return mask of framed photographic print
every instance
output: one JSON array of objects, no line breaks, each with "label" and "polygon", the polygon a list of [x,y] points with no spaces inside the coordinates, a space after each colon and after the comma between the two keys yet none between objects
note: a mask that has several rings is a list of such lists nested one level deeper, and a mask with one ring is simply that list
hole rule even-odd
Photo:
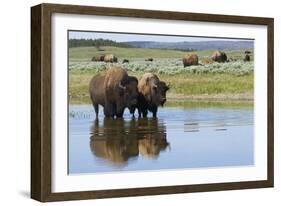
[{"label": "framed photographic print", "polygon": [[243,189],[273,187],[273,156],[274,152],[273,135],[273,19],[267,18],[128,9],[49,4],[41,4],[31,8],[31,182],[31,197],[42,202],[114,197]]}]

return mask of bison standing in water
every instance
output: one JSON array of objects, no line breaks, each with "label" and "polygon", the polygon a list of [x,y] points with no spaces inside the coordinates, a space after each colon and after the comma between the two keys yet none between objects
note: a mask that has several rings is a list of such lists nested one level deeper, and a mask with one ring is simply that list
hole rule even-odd
[{"label": "bison standing in water", "polygon": [[225,52],[217,51],[215,51],[212,55],[211,57],[213,61],[223,63],[223,62],[227,62],[227,56]]},{"label": "bison standing in water", "polygon": [[108,54],[104,56],[104,62],[116,63],[118,60],[116,56],[112,54]]},{"label": "bison standing in water", "polygon": [[[141,78],[139,81],[138,86],[138,93],[139,91],[137,105],[136,107],[138,110],[139,117],[144,116],[142,117],[147,117],[147,115],[148,111],[152,112],[154,117],[158,116],[157,115],[158,106],[163,106],[166,101],[166,93],[169,89],[165,82],[159,80],[159,79],[155,74],[149,73],[145,73]],[[136,108],[132,108],[129,112],[134,113],[135,109]]]},{"label": "bison standing in water", "polygon": [[183,59],[183,63],[184,67],[194,65],[198,65],[198,55],[194,54],[188,54],[184,56]]},{"label": "bison standing in water", "polygon": [[105,74],[101,75],[101,74],[94,76],[90,82],[89,89],[90,97],[92,101],[95,111],[97,117],[98,115],[98,106],[101,105],[104,107],[104,115],[107,117],[122,117],[126,107],[130,108],[135,106],[137,102],[137,98],[138,94],[137,90],[138,80],[134,77],[129,76],[125,70],[120,67],[114,67],[107,70]]}]

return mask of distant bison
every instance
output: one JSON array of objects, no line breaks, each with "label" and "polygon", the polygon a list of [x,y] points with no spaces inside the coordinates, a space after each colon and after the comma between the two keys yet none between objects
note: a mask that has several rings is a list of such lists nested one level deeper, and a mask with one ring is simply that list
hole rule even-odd
[{"label": "distant bison", "polygon": [[243,53],[247,54],[251,54],[251,51],[247,50]]},{"label": "distant bison", "polygon": [[183,59],[183,63],[184,67],[194,65],[198,65],[198,55],[194,54],[188,54],[184,56]]},{"label": "distant bison", "polygon": [[250,55],[248,54],[246,54],[244,58],[245,63],[246,62],[250,61]]},{"label": "distant bison", "polygon": [[92,57],[92,61],[96,61],[96,62],[100,61],[104,61],[104,59],[105,55],[100,55]]},{"label": "distant bison", "polygon": [[[157,115],[158,106],[163,106],[166,101],[166,93],[169,89],[165,82],[159,80],[159,79],[155,74],[149,73],[145,73],[141,78],[139,81],[138,86],[138,100],[136,108],[138,109],[138,111],[139,117],[144,116],[142,117],[147,117],[147,115],[148,111],[152,112],[154,117],[158,116]],[[133,108],[129,111],[134,114],[135,108],[131,107]]]},{"label": "distant bison", "polygon": [[116,63],[118,60],[116,56],[112,54],[108,54],[104,56],[104,62],[107,62]]},{"label": "distant bison", "polygon": [[128,107],[129,109],[134,106],[135,107],[137,103],[137,98],[138,94],[137,90],[138,80],[134,77],[129,76],[125,70],[120,67],[114,67],[107,70],[105,74],[101,75],[101,74],[94,76],[90,82],[89,89],[90,97],[92,101],[97,117],[98,115],[98,105],[104,106],[104,115],[107,117],[122,117],[125,108]]},{"label": "distant bison", "polygon": [[145,61],[151,61],[152,63],[153,59],[154,58],[147,58],[149,59],[145,59]]},{"label": "distant bison", "polygon": [[129,60],[128,59],[124,59],[122,63],[124,64],[125,63],[129,63]]},{"label": "distant bison", "polygon": [[227,57],[226,53],[219,51],[215,51],[212,55],[211,57],[213,61],[218,62],[227,62]]}]

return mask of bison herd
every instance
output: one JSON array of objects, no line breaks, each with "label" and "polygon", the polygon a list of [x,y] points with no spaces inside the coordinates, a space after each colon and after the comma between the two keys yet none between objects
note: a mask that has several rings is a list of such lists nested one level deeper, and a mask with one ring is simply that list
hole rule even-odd
[{"label": "bison herd", "polygon": [[[194,54],[188,54],[184,56],[182,62],[183,60],[183,63],[184,67],[189,66],[195,65],[199,65],[199,59],[198,55]],[[223,63],[225,62],[229,62],[229,60],[225,52],[219,51],[215,51],[211,56],[211,60],[215,62]],[[245,51],[245,55],[243,60],[246,62],[246,61],[250,61],[250,56],[251,52],[249,51]],[[205,62],[207,61],[205,60],[204,60]],[[232,60],[231,58],[230,60]],[[209,64],[209,61],[208,62]]]},{"label": "bison herd", "polygon": [[139,117],[147,117],[148,111],[152,112],[154,117],[156,117],[157,113],[158,106],[163,106],[166,100],[166,93],[169,89],[169,86],[164,82],[159,80],[159,78],[154,74],[150,73],[146,73],[141,77],[139,81],[136,77],[128,75],[124,69],[120,67],[115,66],[106,70],[105,74],[99,74],[93,77],[90,82],[89,89],[90,97],[95,110],[96,116],[98,116],[99,105],[103,106],[104,110],[104,115],[107,117],[115,118],[113,117],[122,118],[124,111],[127,107],[129,109],[131,114],[134,114],[135,110],[138,110]]},{"label": "bison herd", "polygon": [[[197,54],[186,54],[183,58],[182,60],[184,68],[185,67],[195,65],[199,65],[199,58]],[[225,52],[219,51],[214,51],[212,55],[211,54],[211,59],[212,61],[221,63],[228,62],[233,60],[231,57],[229,60]],[[92,60],[92,61],[101,62],[107,62],[114,63],[118,62],[118,58],[113,54],[107,54],[105,55],[98,55],[93,57]],[[246,62],[251,60],[250,56],[251,52],[252,51],[245,51],[245,55],[243,59]],[[127,59],[123,59],[122,63],[125,64],[125,63],[129,63],[129,60]],[[146,61],[151,62],[153,61],[153,58],[148,58],[144,60]]]}]

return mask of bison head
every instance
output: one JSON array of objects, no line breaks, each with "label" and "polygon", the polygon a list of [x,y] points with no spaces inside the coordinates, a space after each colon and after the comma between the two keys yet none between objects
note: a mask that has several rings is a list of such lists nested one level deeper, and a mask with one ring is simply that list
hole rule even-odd
[{"label": "bison head", "polygon": [[169,87],[165,82],[161,81],[160,81],[156,83],[152,82],[151,85],[151,103],[152,103],[158,106],[159,105],[163,106],[166,101],[166,93],[169,89]]},{"label": "bison head", "polygon": [[119,82],[119,95],[123,98],[125,106],[129,108],[129,109],[135,106],[136,106],[137,102],[138,92],[137,88],[138,82],[137,78],[129,76],[128,79],[124,80]]}]

